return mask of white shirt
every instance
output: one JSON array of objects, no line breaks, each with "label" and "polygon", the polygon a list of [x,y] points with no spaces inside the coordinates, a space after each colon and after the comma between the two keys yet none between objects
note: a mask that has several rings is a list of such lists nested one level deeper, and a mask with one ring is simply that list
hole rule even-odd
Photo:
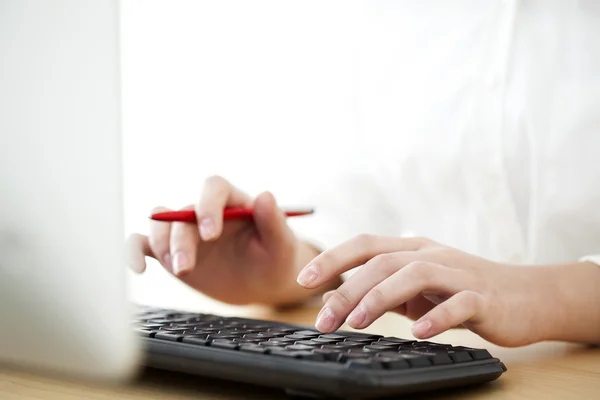
[{"label": "white shirt", "polygon": [[426,236],[439,242],[496,261],[537,264],[571,262],[588,255],[600,253],[600,3],[594,0],[452,1],[389,1],[366,1],[360,33],[357,96],[360,100],[356,108],[363,140],[344,147],[345,163],[322,161],[323,173],[317,190],[308,193],[304,203],[315,204],[315,216],[290,222],[300,236],[326,249],[363,232],[395,236]]}]

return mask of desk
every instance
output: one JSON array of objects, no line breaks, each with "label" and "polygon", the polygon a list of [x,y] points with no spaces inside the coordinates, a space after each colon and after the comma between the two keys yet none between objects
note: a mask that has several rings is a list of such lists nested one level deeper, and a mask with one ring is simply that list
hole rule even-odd
[{"label": "desk", "polygon": [[[409,397],[427,399],[448,399],[458,397],[468,399],[596,399],[600,399],[600,349],[562,343],[543,343],[515,349],[498,348],[466,330],[454,330],[435,337],[435,341],[467,346],[488,348],[492,354],[505,362],[509,370],[500,379],[492,383],[472,388],[459,389],[444,393],[437,393]],[[17,371],[0,370],[0,400],[28,399],[73,400],[82,398],[98,400],[169,399],[221,400],[240,399],[287,399],[283,392],[253,386],[213,380],[156,370],[146,372],[137,380],[128,386],[114,387],[98,386],[93,384],[59,379]],[[240,314],[262,319],[268,319],[312,325],[319,307],[311,307],[285,312],[257,309]],[[366,331],[388,335],[411,338],[409,321],[395,314],[386,314]]]}]

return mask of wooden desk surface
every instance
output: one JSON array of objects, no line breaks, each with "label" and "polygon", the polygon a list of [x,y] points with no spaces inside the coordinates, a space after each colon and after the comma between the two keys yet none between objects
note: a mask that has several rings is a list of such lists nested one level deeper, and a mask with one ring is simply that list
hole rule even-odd
[{"label": "wooden desk surface", "polygon": [[[447,399],[459,397],[470,399],[517,399],[521,400],[536,399],[600,399],[600,348],[590,348],[566,343],[545,343],[514,349],[498,348],[466,330],[455,330],[436,337],[435,341],[467,346],[488,348],[493,355],[501,359],[508,366],[508,371],[497,381],[477,387],[453,390],[448,392],[414,396],[410,398]],[[287,399],[281,391],[161,371],[146,371],[139,379],[127,386],[110,387],[43,376],[20,371],[0,370],[0,400],[29,399],[73,400],[82,398],[102,400],[115,399],[211,399]],[[258,309],[249,311],[242,314],[261,319],[270,319],[312,325],[318,309],[314,307],[286,312],[276,312]],[[367,331],[387,335],[411,338],[410,323],[402,317],[390,313],[375,323]]]}]

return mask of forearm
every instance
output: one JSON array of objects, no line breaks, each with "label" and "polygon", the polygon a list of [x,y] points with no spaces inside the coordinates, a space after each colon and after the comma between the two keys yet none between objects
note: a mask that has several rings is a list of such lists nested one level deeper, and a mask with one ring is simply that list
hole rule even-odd
[{"label": "forearm", "polygon": [[555,312],[555,317],[549,320],[544,340],[556,340],[594,344],[600,344],[600,267],[590,263],[575,263],[549,267],[548,272],[549,291],[547,295]]}]

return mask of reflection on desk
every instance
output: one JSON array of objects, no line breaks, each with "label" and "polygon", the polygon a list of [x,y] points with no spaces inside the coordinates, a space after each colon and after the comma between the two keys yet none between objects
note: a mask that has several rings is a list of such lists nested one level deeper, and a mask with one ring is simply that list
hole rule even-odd
[{"label": "reflection on desk", "polygon": [[[435,399],[447,399],[459,397],[469,399],[540,399],[557,398],[600,399],[600,349],[565,343],[541,343],[520,348],[509,349],[495,346],[466,330],[457,329],[438,336],[431,341],[458,345],[486,348],[507,365],[508,371],[497,381],[479,386],[420,395],[410,398]],[[286,399],[285,393],[277,390],[157,370],[145,370],[136,381],[127,386],[115,387],[98,386],[87,382],[76,382],[19,371],[0,370],[0,399],[56,399],[67,400],[83,398],[103,400],[114,399],[227,399]],[[279,312],[260,308],[238,308],[236,315],[301,324],[312,325],[319,308],[312,307]],[[392,336],[413,338],[410,332],[410,321],[395,314],[388,313],[365,331]],[[189,311],[207,312],[207,310],[196,309]]]}]

